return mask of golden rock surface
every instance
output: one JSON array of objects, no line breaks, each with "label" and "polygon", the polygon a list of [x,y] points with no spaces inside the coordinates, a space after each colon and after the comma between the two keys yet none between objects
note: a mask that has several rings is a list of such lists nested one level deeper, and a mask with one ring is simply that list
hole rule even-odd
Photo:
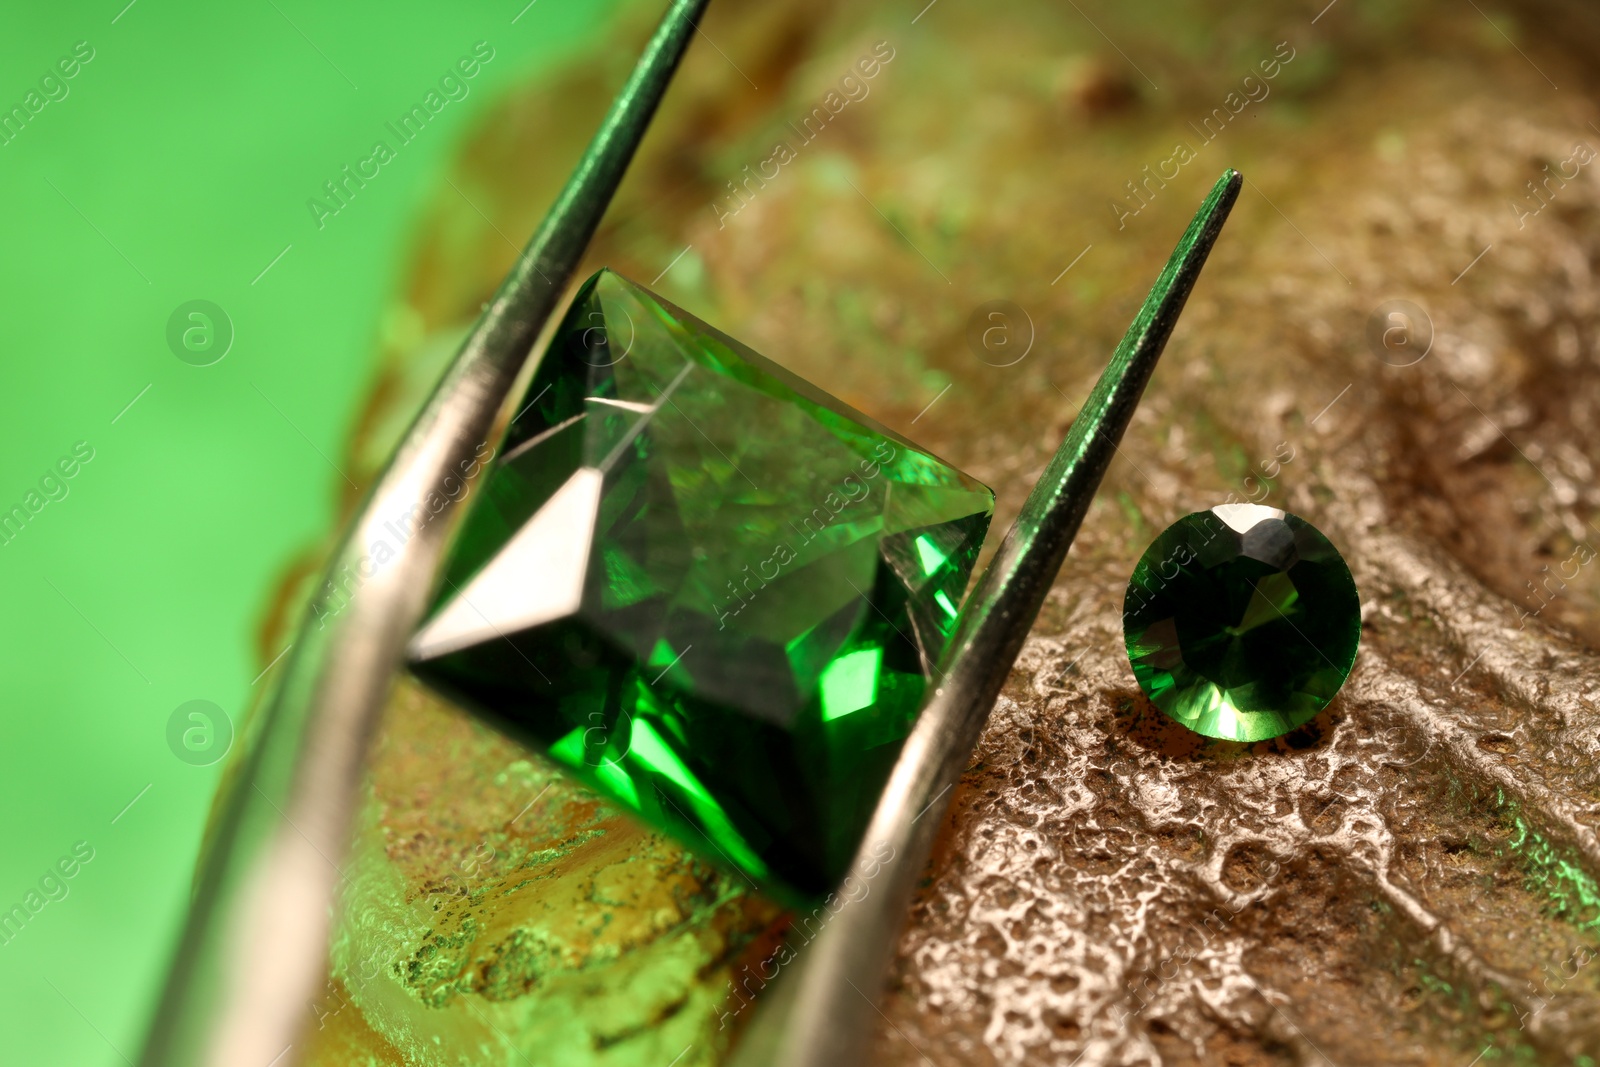
[{"label": "golden rock surface", "polygon": [[[725,0],[712,13],[591,253],[983,479],[1000,494],[995,530],[1005,530],[1208,184],[1229,165],[1249,181],[964,778],[900,945],[872,1062],[894,1065],[1426,1065],[1595,1063],[1600,1053],[1600,658],[1599,505],[1600,419],[1600,115],[1593,73],[1600,26],[1582,4],[1323,3],[771,5]],[[743,1002],[785,921],[772,904],[582,791],[533,754],[402,682],[376,748],[325,999],[308,1016],[315,1064],[716,1064]],[[1160,528],[1232,495],[1289,508],[1327,532],[1349,562],[1364,599],[1364,646],[1347,688],[1316,721],[1275,742],[1239,746],[1187,735],[1142,700],[1122,648],[1120,597],[1135,560]],[[563,180],[659,6],[645,3],[616,45],[507,101],[468,145],[421,231],[413,268],[389,320],[372,398],[353,432],[345,469],[374,470]],[[1367,334],[1376,308],[1395,299],[1421,306],[1432,326],[1406,335],[1421,360],[1380,359]],[[288,574],[262,640],[271,651],[318,555],[312,550]],[[1019,306],[985,350],[972,312],[994,298]]]}]

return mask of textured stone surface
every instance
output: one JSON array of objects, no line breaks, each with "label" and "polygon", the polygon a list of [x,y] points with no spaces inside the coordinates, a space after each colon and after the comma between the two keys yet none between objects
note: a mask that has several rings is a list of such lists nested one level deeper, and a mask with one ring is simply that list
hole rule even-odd
[{"label": "textured stone surface", "polygon": [[[891,1065],[1191,1065],[1580,1063],[1600,1051],[1596,872],[1600,872],[1600,678],[1595,463],[1600,460],[1599,187],[1591,164],[1535,202],[1525,186],[1600,141],[1583,8],[1552,4],[1357,3],[1311,4],[961,5],[859,7],[716,4],[704,28],[728,58],[697,48],[596,244],[593,262],[650,279],[687,250],[659,283],[662,292],[997,488],[996,529],[1007,525],[1211,177],[1231,163],[1250,180],[965,777],[900,948],[873,1061]],[[1141,699],[1121,648],[1120,597],[1137,554],[1174,517],[1216,504],[1232,492],[1305,515],[1342,547],[1366,606],[1362,650],[1346,689],[1318,718],[1286,737],[1249,746],[1202,742]],[[463,762],[466,781],[491,780],[523,757],[506,748],[462,746],[444,713],[390,718],[363,844],[395,899],[442,904],[394,932],[406,960],[430,947],[474,975],[499,940],[461,940],[466,904],[441,899],[429,882],[505,814],[463,807],[440,763]],[[383,370],[347,461],[370,471],[512,253],[472,206],[444,187],[386,337]],[[510,104],[466,151],[455,183],[507,234],[530,233],[628,61],[624,48]],[[487,1040],[474,1008],[521,1041],[538,1000],[494,999],[472,979],[435,1008],[441,986],[391,982],[383,998],[350,992],[372,1034],[423,1033],[449,1011],[472,1040]],[[694,940],[722,924],[725,947],[699,949],[705,986],[722,990],[775,919],[713,872],[685,871],[699,910],[642,938]],[[880,39],[895,51],[869,86],[729,219],[726,183],[758,164]],[[1284,39],[1295,51],[1261,103],[1249,103],[1143,204],[1126,189],[1173,154]],[[1419,303],[1433,321],[1430,354],[1412,367],[1391,367],[1366,347],[1368,315],[1394,298]],[[968,348],[970,312],[1002,297],[1031,315],[1032,352],[1005,368]],[[717,1022],[704,1015],[684,1064],[713,1062]],[[518,890],[472,906],[525,908]],[[404,1062],[442,1062],[419,1043]],[[284,640],[268,632],[263,664]]]},{"label": "textured stone surface", "polygon": [[[668,1063],[688,1045],[700,1049],[683,1064],[711,1063],[732,1031],[718,1024],[727,978],[772,951],[778,909],[752,894],[740,877],[718,871],[594,795],[552,764],[406,681],[390,704],[387,728],[374,754],[368,802],[354,853],[345,866],[344,913],[332,955],[334,983],[311,1009],[310,1027],[327,1051],[314,1063],[358,1063],[340,1043],[385,1049],[407,1064],[477,1066],[523,1062],[508,1036],[549,1063]],[[358,1025],[366,1041],[348,1036]]]}]

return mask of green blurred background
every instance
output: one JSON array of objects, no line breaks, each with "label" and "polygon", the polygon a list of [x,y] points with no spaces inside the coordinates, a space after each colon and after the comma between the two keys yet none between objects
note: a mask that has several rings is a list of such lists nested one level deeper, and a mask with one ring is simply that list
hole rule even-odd
[{"label": "green blurred background", "polygon": [[[336,455],[369,372],[384,301],[399,280],[415,218],[443,186],[443,167],[490,102],[604,31],[619,0],[509,0],[503,3],[313,5],[304,0],[251,0],[238,6],[164,0],[28,8],[10,15],[0,40],[0,110],[62,95],[58,83],[39,81],[76,47],[93,57],[65,81],[66,96],[46,102],[0,151],[0,201],[7,205],[1,318],[5,387],[0,394],[0,510],[47,501],[0,553],[6,710],[0,912],[21,906],[29,921],[13,934],[0,934],[1,1058],[6,1064],[117,1064],[135,1058],[185,902],[204,819],[220,765],[190,766],[167,746],[168,717],[185,701],[209,700],[237,718],[260,669],[252,640],[272,582],[293,550],[315,540],[333,522]],[[319,230],[306,202],[345,165],[365,159],[385,129],[460,58],[485,41],[495,57],[346,207]],[[167,321],[178,305],[202,298],[221,306],[236,332],[225,359],[201,368],[177,359],[167,342]],[[49,501],[39,483],[61,458],[85,441],[94,454]],[[69,879],[44,878],[80,841],[94,856]]]}]

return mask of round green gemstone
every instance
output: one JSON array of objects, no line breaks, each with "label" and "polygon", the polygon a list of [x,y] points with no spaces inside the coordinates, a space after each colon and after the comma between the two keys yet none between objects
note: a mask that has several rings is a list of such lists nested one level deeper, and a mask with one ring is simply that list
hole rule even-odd
[{"label": "round green gemstone", "polygon": [[1229,504],[1183,517],[1162,533],[1141,557],[1128,586],[1124,608],[1125,641],[1133,671],[1146,696],[1170,718],[1205,736],[1248,742],[1280,736],[1307,722],[1326,706],[1345,681],[1355,661],[1361,626],[1359,598],[1347,565],[1328,539],[1305,520],[1281,510],[1253,504]]}]

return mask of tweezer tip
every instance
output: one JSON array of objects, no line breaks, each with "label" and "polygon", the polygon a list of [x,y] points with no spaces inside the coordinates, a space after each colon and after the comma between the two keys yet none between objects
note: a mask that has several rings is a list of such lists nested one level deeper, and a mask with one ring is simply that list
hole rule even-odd
[{"label": "tweezer tip", "polygon": [[1242,189],[1244,179],[1242,173],[1230,167],[1225,169],[1214,185],[1196,215],[1195,222],[1207,231],[1209,238],[1213,240],[1230,213]]},{"label": "tweezer tip", "polygon": [[1192,226],[1203,229],[1212,241],[1237,200],[1244,181],[1242,173],[1230,167],[1225,169],[1213,186],[1197,212]]}]

